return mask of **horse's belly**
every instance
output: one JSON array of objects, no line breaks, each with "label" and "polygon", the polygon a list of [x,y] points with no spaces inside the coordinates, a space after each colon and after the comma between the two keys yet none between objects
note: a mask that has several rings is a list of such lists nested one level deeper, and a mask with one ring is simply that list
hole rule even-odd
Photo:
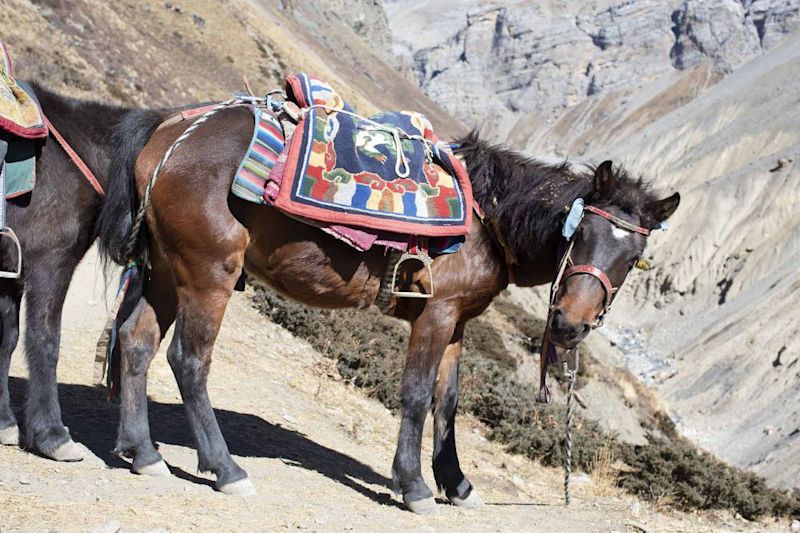
[{"label": "horse's belly", "polygon": [[272,250],[248,250],[245,259],[245,270],[283,295],[311,306],[327,308],[369,307],[377,294],[379,282],[378,278],[370,276],[368,269],[363,261],[355,260],[347,261],[340,257],[332,258],[314,243],[304,242],[297,242],[284,245]]}]

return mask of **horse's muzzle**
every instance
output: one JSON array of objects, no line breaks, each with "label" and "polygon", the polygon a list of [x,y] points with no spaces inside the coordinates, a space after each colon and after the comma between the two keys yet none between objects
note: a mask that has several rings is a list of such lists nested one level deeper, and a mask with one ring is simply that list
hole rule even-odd
[{"label": "horse's muzzle", "polygon": [[550,338],[553,343],[559,346],[570,349],[575,347],[578,343],[586,337],[592,328],[592,323],[588,322],[571,320],[561,309],[555,308],[552,312],[551,316],[550,331]]}]

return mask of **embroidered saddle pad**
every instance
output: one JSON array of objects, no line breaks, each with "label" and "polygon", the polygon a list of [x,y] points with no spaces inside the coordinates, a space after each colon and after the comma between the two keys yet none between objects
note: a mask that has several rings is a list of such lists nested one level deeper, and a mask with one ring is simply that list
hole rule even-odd
[{"label": "embroidered saddle pad", "polygon": [[35,98],[28,94],[13,78],[13,65],[4,44],[0,41],[0,129],[20,137],[32,139],[46,137],[48,132],[43,115]]},{"label": "embroidered saddle pad", "polygon": [[304,74],[288,77],[286,86],[287,98],[297,104],[304,114],[281,155],[286,164],[274,166],[269,179],[281,185],[274,205],[287,213],[317,221],[426,237],[465,235],[470,231],[472,212],[472,190],[465,168],[443,147],[439,146],[429,121],[422,114],[410,112],[381,113],[369,118],[359,117],[327,83]]},{"label": "embroidered saddle pad", "polygon": [[[250,145],[235,175],[230,191],[236,196],[246,201],[273,206],[280,190],[280,184],[269,180],[273,168],[285,165],[285,153],[283,154],[285,143],[281,125],[272,112],[264,108],[253,106],[254,120],[254,131]],[[409,236],[390,232],[362,229],[350,226],[313,221],[302,217],[295,217],[302,221],[316,227],[360,251],[365,251],[376,245],[406,251],[410,241]],[[463,236],[433,238],[428,243],[430,255],[436,255],[456,252],[464,240]],[[276,174],[283,174],[279,167]]]}]

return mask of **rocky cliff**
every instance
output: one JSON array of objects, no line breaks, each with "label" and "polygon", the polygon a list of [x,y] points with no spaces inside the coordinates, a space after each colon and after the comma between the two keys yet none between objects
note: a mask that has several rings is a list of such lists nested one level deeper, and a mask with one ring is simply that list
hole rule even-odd
[{"label": "rocky cliff", "polygon": [[662,191],[680,190],[683,200],[667,234],[656,234],[649,243],[657,268],[649,273],[633,273],[602,333],[619,346],[628,365],[663,395],[681,429],[700,444],[736,464],[756,470],[780,486],[800,487],[800,356],[798,303],[800,248],[799,188],[800,134],[800,0],[739,1],[735,0],[649,0],[578,2],[473,1],[457,14],[450,2],[446,22],[425,15],[441,10],[441,4],[422,0],[387,0],[387,8],[396,37],[395,51],[411,55],[420,87],[463,121],[531,153],[597,161],[611,158],[656,181]]},{"label": "rocky cliff", "polygon": [[525,2],[506,0],[460,3],[417,0],[387,0],[386,4],[396,36],[397,52],[409,54],[420,86],[431,97],[443,103],[450,112],[467,123],[483,125],[487,131],[504,140],[520,118],[529,115],[546,124],[562,114],[564,110],[594,96],[623,92],[712,59],[715,70],[726,72],[781,41],[784,36],[800,26],[800,2],[789,0],[740,1],[736,0],[644,0],[581,2]]}]

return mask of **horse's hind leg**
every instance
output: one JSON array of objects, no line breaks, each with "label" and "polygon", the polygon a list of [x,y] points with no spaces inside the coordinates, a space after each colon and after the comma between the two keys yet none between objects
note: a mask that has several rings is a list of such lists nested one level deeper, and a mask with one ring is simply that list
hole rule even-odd
[{"label": "horse's hind leg", "polygon": [[19,335],[19,313],[22,290],[21,284],[15,281],[8,281],[0,282],[0,419],[0,445],[19,445],[19,432],[16,420],[11,408],[9,390],[8,386],[10,365],[12,354],[17,344]]},{"label": "horse's hind leg", "polygon": [[462,346],[463,324],[459,324],[451,341],[446,348],[440,364],[435,388],[433,413],[434,419],[434,437],[433,470],[438,488],[445,491],[447,498],[455,505],[471,508],[483,506],[483,502],[461,470],[457,454],[455,438],[455,418],[458,401],[458,369]]},{"label": "horse's hind leg", "polygon": [[121,325],[119,331],[121,365],[120,378],[120,419],[115,452],[133,458],[132,471],[139,474],[158,476],[169,474],[169,470],[151,440],[148,415],[147,372],[163,338],[175,318],[175,289],[167,283],[170,277],[167,271],[164,275],[153,275],[145,287],[144,294],[134,305],[132,312]]},{"label": "horse's hind leg", "polygon": [[198,468],[202,471],[209,471],[217,475],[216,488],[223,493],[237,495],[250,495],[255,491],[245,471],[233,461],[216,419],[207,391],[207,382],[213,348],[228,300],[238,279],[243,261],[243,253],[234,253],[230,258],[217,264],[200,260],[180,265],[176,269],[178,276],[178,314],[173,341],[168,352],[168,359],[179,386],[198,451]]},{"label": "horse's hind leg", "polygon": [[453,335],[456,321],[450,308],[441,305],[427,304],[422,314],[413,322],[402,386],[402,416],[397,448],[392,470],[396,490],[401,493],[408,508],[417,514],[433,514],[437,512],[432,492],[425,483],[421,474],[421,446],[424,423],[431,405],[432,394],[437,371],[442,356]]},{"label": "horse's hind leg", "polygon": [[83,452],[72,440],[62,422],[57,387],[57,366],[59,354],[61,327],[61,315],[69,284],[78,261],[71,255],[36,261],[29,260],[25,283],[26,302],[27,306],[25,344],[29,375],[28,392],[25,407],[25,443],[28,448],[35,449],[44,455],[58,461],[80,461],[83,457]]}]

